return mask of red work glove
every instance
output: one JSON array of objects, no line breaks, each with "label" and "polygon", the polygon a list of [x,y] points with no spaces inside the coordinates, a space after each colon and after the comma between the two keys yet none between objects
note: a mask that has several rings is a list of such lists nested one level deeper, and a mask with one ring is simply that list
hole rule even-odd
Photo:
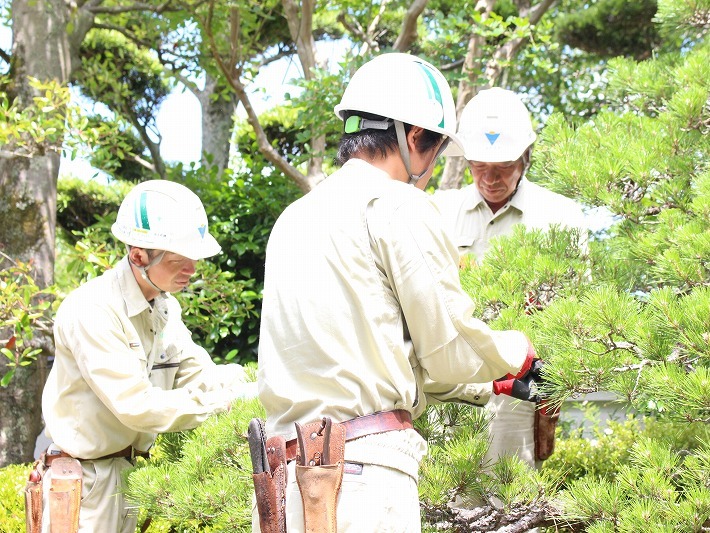
[{"label": "red work glove", "polygon": [[537,358],[535,350],[531,343],[529,342],[527,357],[520,371],[514,376],[510,374],[493,382],[493,392],[498,395],[503,394],[525,401],[538,402],[540,399],[537,387],[537,384],[542,381],[541,374],[543,363],[541,359]]}]

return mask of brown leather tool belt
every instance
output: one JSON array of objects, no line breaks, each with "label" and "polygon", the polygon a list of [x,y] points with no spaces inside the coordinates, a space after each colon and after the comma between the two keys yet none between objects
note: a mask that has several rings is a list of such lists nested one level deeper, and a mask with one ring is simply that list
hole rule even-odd
[{"label": "brown leather tool belt", "polygon": [[[412,429],[413,425],[410,411],[399,409],[397,410],[385,411],[359,417],[341,422],[340,424],[346,428],[346,442],[369,435],[399,430]],[[296,459],[298,448],[297,439],[293,439],[286,442],[286,460],[289,462]]]},{"label": "brown leather tool belt", "polygon": [[[149,452],[145,452],[137,450],[131,446],[129,446],[124,449],[98,458],[89,459],[75,458],[81,461],[86,461],[90,460],[94,461],[115,458],[123,458],[132,459],[136,457],[142,457],[147,459],[149,456]],[[62,457],[73,457],[62,450],[57,452],[45,454],[45,466],[49,468],[53,460]]]}]

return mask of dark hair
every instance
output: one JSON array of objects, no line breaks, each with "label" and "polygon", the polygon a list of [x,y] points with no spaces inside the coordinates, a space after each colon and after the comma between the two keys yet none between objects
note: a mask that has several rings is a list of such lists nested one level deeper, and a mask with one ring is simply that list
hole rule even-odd
[{"label": "dark hair", "polygon": [[[336,161],[342,165],[359,153],[363,153],[370,158],[386,158],[388,154],[399,150],[397,137],[395,128],[393,123],[387,130],[367,129],[350,134],[346,133],[341,136]],[[443,134],[424,129],[424,134],[418,138],[417,149],[422,152],[426,152],[439,144]],[[350,115],[356,115],[371,120],[385,120],[384,117],[367,113],[347,111],[344,114],[344,122]],[[405,134],[409,132],[412,128],[411,124],[404,123]]]}]

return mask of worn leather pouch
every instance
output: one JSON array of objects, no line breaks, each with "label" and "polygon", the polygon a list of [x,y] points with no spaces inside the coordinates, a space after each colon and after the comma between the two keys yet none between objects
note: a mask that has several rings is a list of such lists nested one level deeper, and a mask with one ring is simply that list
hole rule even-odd
[{"label": "worn leather pouch", "polygon": [[554,451],[555,437],[555,432],[560,413],[559,408],[554,409],[543,404],[535,411],[534,430],[535,458],[539,461],[543,461],[550,457]]},{"label": "worn leather pouch", "polygon": [[79,460],[69,457],[55,458],[51,463],[51,483],[49,496],[50,518],[50,533],[74,533],[78,532],[82,485],[82,468]]},{"label": "worn leather pouch", "polygon": [[33,470],[30,472],[28,482],[26,483],[24,496],[25,497],[26,533],[41,533],[42,529],[43,497],[42,486],[45,468],[44,465],[44,453],[39,460],[34,463]]},{"label": "worn leather pouch", "polygon": [[329,418],[324,418],[323,421],[304,425],[296,424],[299,449],[296,468],[296,479],[301,495],[304,512],[304,525],[306,533],[337,533],[337,500],[342,482],[344,467],[344,450],[346,434],[345,427],[339,424],[333,424]]},{"label": "worn leather pouch", "polygon": [[336,513],[337,499],[343,476],[344,463],[342,461],[334,465],[308,466],[296,465],[296,478],[303,501],[305,529],[306,533],[337,533],[337,520]]},{"label": "worn leather pouch", "polygon": [[286,533],[286,485],[287,481],[286,462],[286,444],[283,436],[276,436],[266,440],[266,449],[270,470],[253,475],[256,499],[259,516],[260,529],[262,533]]}]

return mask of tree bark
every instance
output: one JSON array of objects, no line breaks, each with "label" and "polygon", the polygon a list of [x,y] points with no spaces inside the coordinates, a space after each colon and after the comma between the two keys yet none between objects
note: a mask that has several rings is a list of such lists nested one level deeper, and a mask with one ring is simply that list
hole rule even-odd
[{"label": "tree bark", "polygon": [[[73,18],[71,39],[67,30],[71,14],[69,5],[62,0],[12,0],[12,22],[13,40],[11,73],[16,91],[14,95],[22,106],[33,105],[34,90],[29,85],[29,77],[47,81],[53,79],[63,83],[69,82],[73,66],[72,57],[77,57],[79,44],[90,27],[90,15],[78,9]],[[54,278],[55,241],[57,183],[61,155],[53,150],[45,150],[29,159],[10,158],[0,160],[0,188],[26,195],[36,204],[41,220],[40,233],[27,233],[25,245],[5,252],[24,261],[32,261],[34,268],[33,276],[40,289],[52,285]],[[8,387],[0,390],[0,466],[31,461],[34,456],[35,440],[41,428],[41,393],[46,375],[45,363],[53,352],[51,335],[38,332],[32,342],[33,346],[43,348],[36,364],[19,368]],[[25,231],[19,218],[8,220],[8,224],[18,224],[18,231]]]},{"label": "tree bark", "polygon": [[229,162],[230,148],[236,108],[236,103],[231,94],[228,99],[221,97],[217,99],[210,98],[213,94],[222,93],[221,80],[207,74],[204,90],[194,92],[200,103],[202,111],[202,154],[201,159],[202,165],[208,165],[207,155],[211,157],[211,164],[217,168],[218,175],[222,175],[223,171],[227,168]]},{"label": "tree bark", "polygon": [[414,0],[409,7],[404,18],[401,30],[393,46],[394,50],[401,52],[407,52],[417,38],[417,22],[419,17],[426,7],[428,0]]}]

